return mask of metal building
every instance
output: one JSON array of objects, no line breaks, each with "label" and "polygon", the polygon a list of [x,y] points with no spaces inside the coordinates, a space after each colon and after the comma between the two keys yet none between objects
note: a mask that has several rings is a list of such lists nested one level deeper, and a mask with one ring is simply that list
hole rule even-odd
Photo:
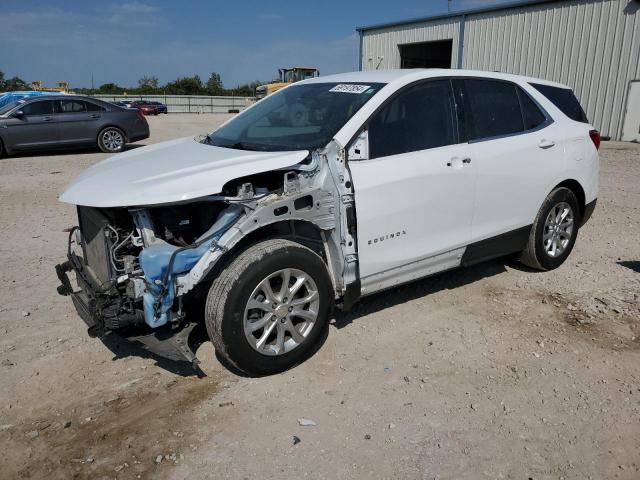
[{"label": "metal building", "polygon": [[640,140],[640,0],[531,0],[522,2],[357,28],[360,35],[360,70],[403,68],[460,68],[493,71],[526,75],[560,82],[572,86],[586,111],[589,119],[604,135],[615,139]]}]

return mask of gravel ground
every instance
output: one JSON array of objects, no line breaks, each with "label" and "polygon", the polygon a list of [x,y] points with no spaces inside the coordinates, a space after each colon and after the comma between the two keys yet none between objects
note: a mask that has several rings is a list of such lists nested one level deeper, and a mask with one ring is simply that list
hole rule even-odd
[{"label": "gravel ground", "polygon": [[[198,349],[204,375],[171,369],[120,345],[89,339],[69,300],[57,295],[53,266],[64,258],[66,235],[62,230],[76,223],[74,207],[58,203],[57,196],[80,171],[107,156],[92,150],[0,159],[0,247],[2,266],[0,273],[0,449],[1,478],[308,478],[569,479],[640,478],[640,144],[603,143],[600,199],[593,218],[580,233],[576,248],[563,268],[547,273],[531,272],[509,258],[451,272],[363,300],[351,313],[337,312],[324,345],[316,355],[299,367],[278,376],[256,379],[238,376],[218,363],[209,341]],[[218,115],[171,115],[150,118],[152,137],[142,144],[204,132],[224,119]]]}]

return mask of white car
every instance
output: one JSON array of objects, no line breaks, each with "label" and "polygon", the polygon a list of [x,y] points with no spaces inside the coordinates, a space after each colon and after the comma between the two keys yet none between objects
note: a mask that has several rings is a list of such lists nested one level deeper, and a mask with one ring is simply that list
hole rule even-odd
[{"label": "white car", "polygon": [[[347,309],[361,297],[443,271],[514,253],[529,267],[546,271],[560,266],[570,254],[580,228],[593,212],[598,194],[600,135],[588,122],[573,92],[565,85],[519,76],[474,71],[430,69],[362,72],[322,77],[297,83],[263,99],[207,136],[174,140],[126,152],[87,169],[67,189],[59,199],[78,206],[79,226],[71,231],[67,262],[57,266],[61,294],[70,296],[93,336],[114,333],[137,340],[158,354],[198,362],[190,346],[192,327],[202,319],[220,357],[249,374],[268,374],[288,369],[311,355],[326,328],[334,305]],[[196,309],[198,296],[207,298],[203,310]],[[78,285],[74,287],[66,274],[74,270]]]}]

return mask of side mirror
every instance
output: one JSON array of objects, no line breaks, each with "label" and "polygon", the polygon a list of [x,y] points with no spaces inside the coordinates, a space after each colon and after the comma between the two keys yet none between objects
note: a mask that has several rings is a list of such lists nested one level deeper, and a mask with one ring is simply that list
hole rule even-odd
[{"label": "side mirror", "polygon": [[368,130],[363,130],[353,142],[348,150],[348,160],[366,160],[369,158],[368,151],[369,144],[368,139]]},{"label": "side mirror", "polygon": [[24,114],[23,110],[16,110],[18,111],[14,112],[12,116],[18,118],[20,118],[24,116]]}]

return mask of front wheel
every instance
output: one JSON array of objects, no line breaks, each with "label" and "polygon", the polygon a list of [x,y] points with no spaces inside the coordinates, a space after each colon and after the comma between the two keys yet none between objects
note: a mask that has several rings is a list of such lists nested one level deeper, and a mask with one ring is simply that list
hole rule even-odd
[{"label": "front wheel", "polygon": [[580,223],[580,210],[576,196],[569,188],[561,187],[551,192],[543,203],[534,221],[526,248],[521,254],[520,261],[531,268],[544,271],[557,268],[567,259],[573,248],[576,240]]},{"label": "front wheel", "polygon": [[98,145],[101,150],[106,153],[117,153],[123,150],[126,142],[124,133],[119,129],[115,127],[107,127],[100,132],[98,136]]},{"label": "front wheel", "polygon": [[287,240],[275,239],[255,244],[238,255],[217,277],[210,289],[206,303],[205,320],[208,333],[218,354],[244,372],[254,375],[266,375],[280,372],[295,366],[312,354],[326,329],[334,300],[332,284],[323,261],[315,252],[299,244]]}]

